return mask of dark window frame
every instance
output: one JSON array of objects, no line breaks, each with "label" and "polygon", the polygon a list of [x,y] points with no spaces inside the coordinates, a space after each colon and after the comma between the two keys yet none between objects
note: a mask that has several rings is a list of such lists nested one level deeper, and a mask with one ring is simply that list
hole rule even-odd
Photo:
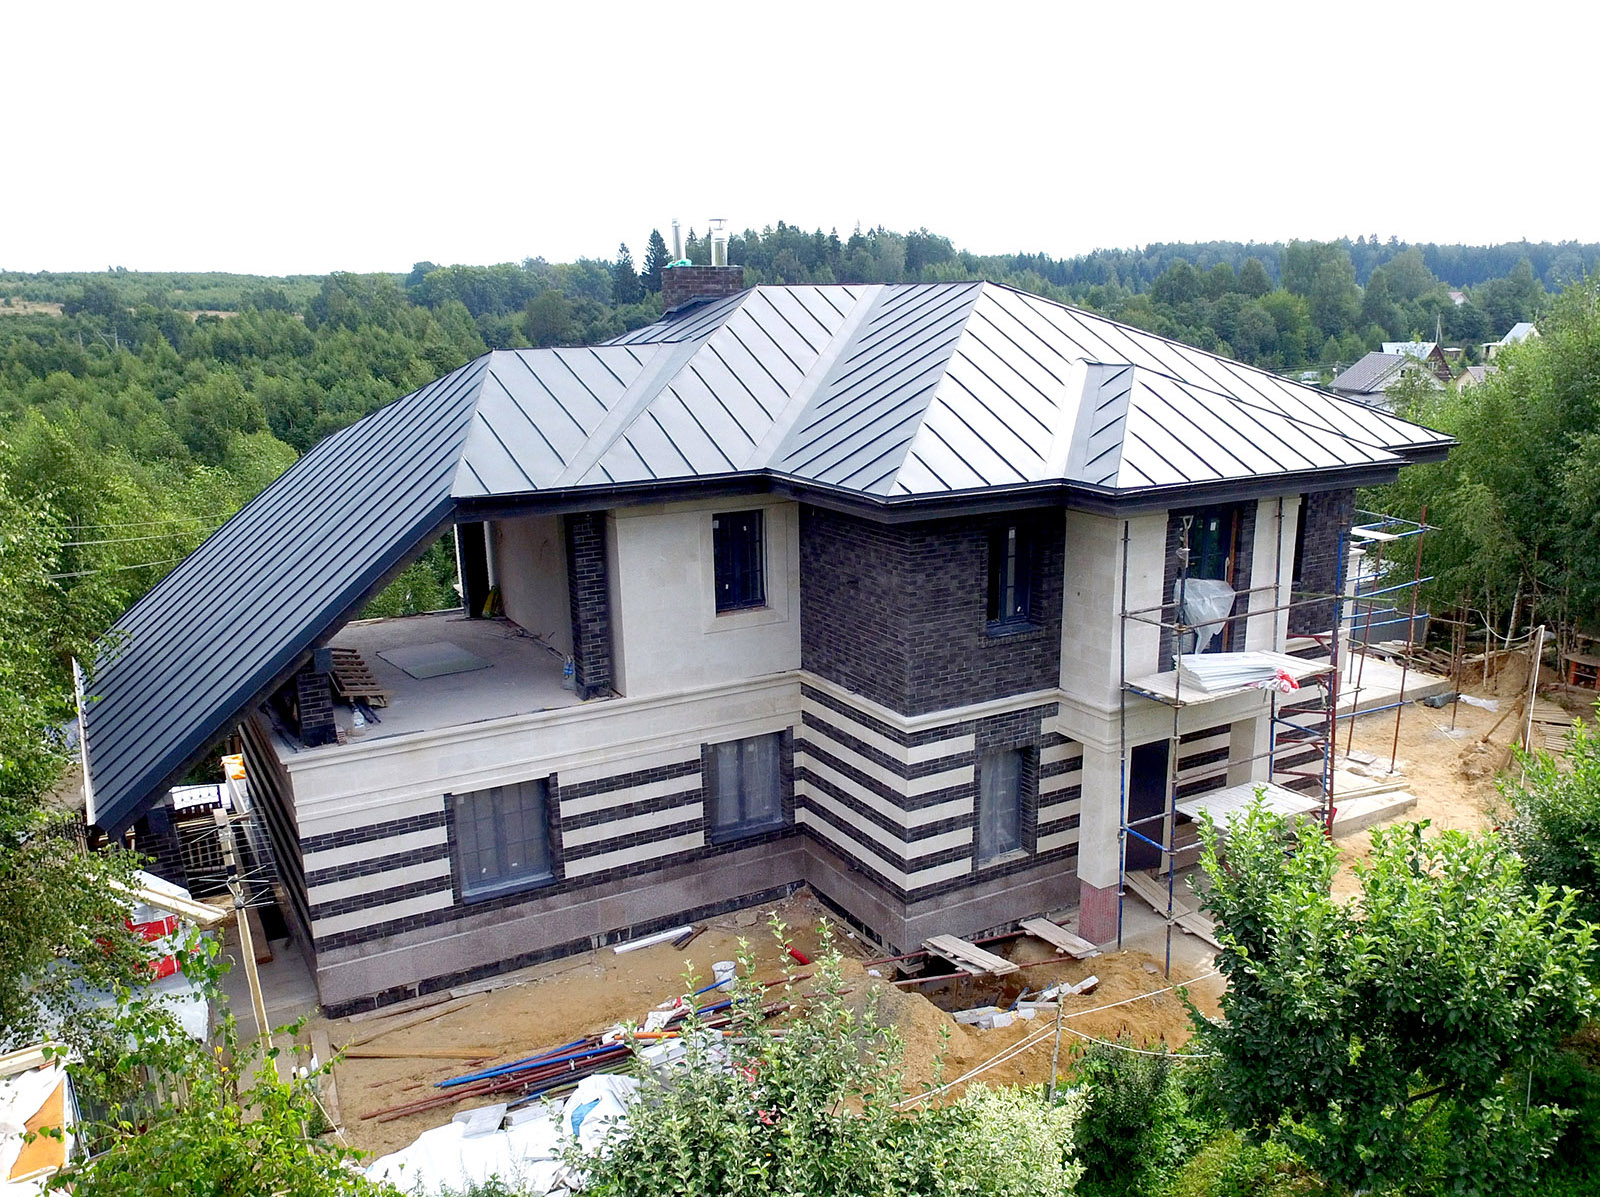
[{"label": "dark window frame", "polygon": [[986,628],[992,635],[1039,627],[1034,604],[1038,553],[1037,538],[1029,525],[1018,522],[998,525],[991,529],[988,538]]},{"label": "dark window frame", "polygon": [[[704,817],[708,842],[720,843],[747,838],[784,827],[787,823],[784,798],[784,732],[776,732],[705,745],[702,752]],[[747,805],[757,796],[757,784],[761,779],[748,775],[745,746],[759,743],[770,743],[772,775],[770,779],[771,810],[751,814]],[[720,820],[724,796],[723,785],[731,780],[735,790],[734,800],[739,809],[739,817],[731,821]],[[739,759],[732,767],[737,773],[730,779],[727,775],[729,755],[737,755]]]},{"label": "dark window frame", "polygon": [[[558,879],[558,851],[553,825],[553,786],[548,778],[534,778],[446,796],[450,817],[450,854],[458,893],[463,903],[482,902],[555,884]],[[496,806],[497,797],[518,790],[519,814],[524,818],[533,813],[543,842],[543,861],[519,864],[510,858],[517,843],[528,844],[532,839],[525,835],[519,840],[505,834],[504,808]],[[495,866],[505,874],[497,880],[480,882],[483,855],[493,852]],[[488,844],[483,843],[478,832],[486,824],[493,833]],[[488,817],[473,807],[490,806]]]},{"label": "dark window frame", "polygon": [[713,513],[712,519],[714,595],[715,609],[718,615],[767,607],[764,509],[757,508],[741,511]]}]

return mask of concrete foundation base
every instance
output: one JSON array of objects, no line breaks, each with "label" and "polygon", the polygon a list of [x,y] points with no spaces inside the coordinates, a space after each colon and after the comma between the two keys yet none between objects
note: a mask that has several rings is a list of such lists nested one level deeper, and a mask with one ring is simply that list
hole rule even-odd
[{"label": "concrete foundation base", "polygon": [[940,934],[975,935],[1045,912],[1070,907],[1077,901],[1078,880],[1071,864],[1049,863],[1021,872],[971,884],[953,892],[922,900],[904,901],[850,865],[829,846],[808,836],[805,840],[805,881],[828,901],[874,932],[878,940],[895,952],[915,950],[926,937]]},{"label": "concrete foundation base", "polygon": [[1079,900],[1079,921],[1078,934],[1083,938],[1098,945],[1105,945],[1116,940],[1118,933],[1118,918],[1119,902],[1117,885],[1099,887],[1080,881]]}]

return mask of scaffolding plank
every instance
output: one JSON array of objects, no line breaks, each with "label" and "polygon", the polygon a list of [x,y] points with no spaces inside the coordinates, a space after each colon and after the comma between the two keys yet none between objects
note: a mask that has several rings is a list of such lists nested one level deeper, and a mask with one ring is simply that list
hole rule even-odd
[{"label": "scaffolding plank", "polygon": [[1185,901],[1177,891],[1169,893],[1167,885],[1145,872],[1131,871],[1124,876],[1124,887],[1149,905],[1161,916],[1168,917],[1169,899],[1171,904],[1170,921],[1184,928],[1219,950],[1221,946],[1216,937],[1214,922]]},{"label": "scaffolding plank", "polygon": [[1084,959],[1096,954],[1098,950],[1093,944],[1053,922],[1044,918],[1033,918],[1021,922],[1020,926],[1022,930],[1050,944],[1059,950],[1070,954],[1077,959]]},{"label": "scaffolding plank", "polygon": [[1305,814],[1322,807],[1321,800],[1270,782],[1253,781],[1204,793],[1176,803],[1175,810],[1197,821],[1203,812],[1209,812],[1216,823],[1224,824],[1233,816],[1247,809],[1255,800],[1257,789],[1262,791],[1263,804],[1267,810],[1286,816]]},{"label": "scaffolding plank", "polygon": [[986,951],[954,935],[940,935],[925,939],[922,944],[924,948],[963,966],[969,971],[979,975],[1003,975],[1018,970],[1019,965]]}]

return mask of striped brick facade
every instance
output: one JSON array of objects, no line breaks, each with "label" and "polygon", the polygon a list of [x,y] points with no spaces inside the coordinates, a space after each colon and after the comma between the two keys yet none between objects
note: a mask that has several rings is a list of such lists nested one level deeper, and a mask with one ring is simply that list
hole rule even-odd
[{"label": "striped brick facade", "polygon": [[[1068,872],[1075,857],[1081,806],[1081,748],[1053,731],[1057,704],[1047,702],[908,731],[835,688],[803,684],[796,752],[796,822],[810,835],[833,849],[895,902],[909,904],[1052,862]],[[1000,748],[1024,750],[1022,850],[988,863],[978,861],[975,834],[982,754]]]},{"label": "striped brick facade", "polygon": [[[304,864],[304,889],[312,939],[319,952],[359,945],[492,910],[516,907],[533,895],[543,897],[571,893],[597,881],[638,876],[723,850],[708,838],[700,746],[678,761],[569,785],[549,776],[548,821],[553,877],[510,892],[475,899],[464,895],[457,867],[451,793],[421,804],[403,816],[304,839],[297,845]],[[785,733],[785,824],[793,824],[792,739]],[[738,838],[728,847],[745,847],[788,830]]]}]

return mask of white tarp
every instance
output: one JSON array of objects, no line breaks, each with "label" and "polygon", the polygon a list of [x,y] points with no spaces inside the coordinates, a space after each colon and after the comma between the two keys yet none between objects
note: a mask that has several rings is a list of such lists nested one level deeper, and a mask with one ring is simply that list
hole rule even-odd
[{"label": "white tarp", "polygon": [[584,1078],[563,1104],[536,1105],[506,1114],[504,1105],[462,1112],[449,1124],[429,1130],[404,1149],[374,1161],[365,1172],[369,1179],[388,1182],[408,1193],[432,1194],[442,1189],[460,1189],[485,1184],[494,1176],[530,1194],[564,1193],[562,1150],[574,1137],[586,1152],[596,1151],[611,1128],[626,1129],[626,1105],[638,1088],[638,1081],[621,1075],[601,1074]]},{"label": "white tarp", "polygon": [[1181,603],[1179,622],[1191,626],[1195,638],[1194,653],[1204,653],[1214,637],[1221,633],[1226,626],[1225,621],[1232,611],[1236,595],[1232,587],[1225,581],[1206,578],[1181,579],[1174,584],[1173,603]]}]

